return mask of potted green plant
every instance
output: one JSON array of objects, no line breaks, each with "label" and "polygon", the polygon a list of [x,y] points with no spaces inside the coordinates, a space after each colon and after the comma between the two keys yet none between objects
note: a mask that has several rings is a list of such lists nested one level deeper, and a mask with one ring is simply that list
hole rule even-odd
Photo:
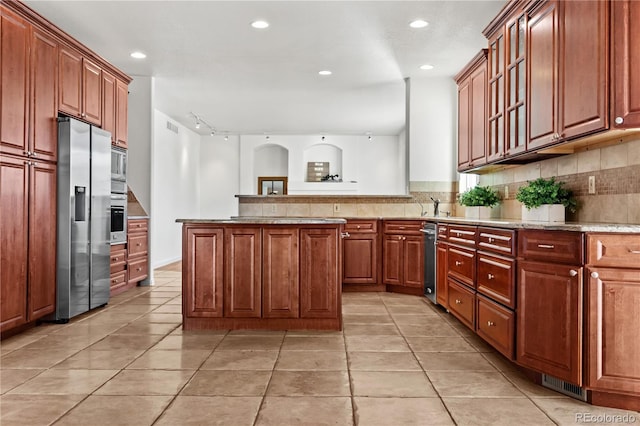
[{"label": "potted green plant", "polygon": [[522,221],[529,221],[556,222],[565,222],[565,209],[575,213],[577,207],[577,202],[572,192],[564,187],[565,182],[556,181],[554,176],[548,179],[538,178],[519,188],[516,195],[516,199],[522,203]]},{"label": "potted green plant", "polygon": [[482,186],[478,185],[465,192],[460,195],[459,201],[461,205],[465,206],[465,217],[483,219],[488,219],[499,216],[498,210],[493,208],[500,203],[500,198],[497,192],[488,186]]}]

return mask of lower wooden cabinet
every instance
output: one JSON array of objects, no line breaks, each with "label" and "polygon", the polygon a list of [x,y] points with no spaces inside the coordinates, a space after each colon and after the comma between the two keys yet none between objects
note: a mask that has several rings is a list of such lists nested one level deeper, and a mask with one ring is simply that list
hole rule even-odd
[{"label": "lower wooden cabinet", "polygon": [[425,222],[412,220],[403,221],[397,220],[384,221],[383,252],[383,283],[387,284],[412,288],[419,294],[423,294],[424,282],[424,238],[420,232]]},{"label": "lower wooden cabinet", "polygon": [[494,302],[490,299],[478,294],[476,302],[476,333],[506,357],[513,360],[514,356],[515,322],[515,316],[514,312]]},{"label": "lower wooden cabinet", "polygon": [[349,233],[348,237],[344,238],[343,243],[343,269],[342,282],[345,284],[378,284],[378,270],[380,264],[378,260],[379,242],[377,234],[366,233]]},{"label": "lower wooden cabinet", "polygon": [[588,281],[587,294],[587,332],[588,362],[587,386],[591,389],[635,394],[640,399],[640,310],[640,269],[589,268],[587,272]]},{"label": "lower wooden cabinet", "polygon": [[112,297],[128,289],[127,251],[126,244],[111,245],[110,266],[110,272],[111,276],[110,287],[110,293]]},{"label": "lower wooden cabinet", "polygon": [[127,252],[128,274],[128,281],[131,286],[135,286],[139,282],[147,278],[149,274],[148,259],[148,218],[135,218],[127,220]]},{"label": "lower wooden cabinet", "polygon": [[516,360],[521,365],[556,377],[578,386],[582,386],[583,326],[583,298],[582,267],[571,265],[551,264],[547,262],[518,261],[518,291],[516,347]]},{"label": "lower wooden cabinet", "polygon": [[54,312],[56,300],[56,233],[57,221],[56,210],[57,176],[55,164],[30,161],[24,158],[0,155],[0,226],[2,259],[0,266],[0,331],[6,331]]},{"label": "lower wooden cabinet", "polygon": [[448,308],[448,287],[447,274],[448,270],[447,263],[447,244],[439,240],[436,245],[436,297],[437,303],[446,308]]},{"label": "lower wooden cabinet", "polygon": [[339,237],[339,227],[291,227],[268,225],[257,226],[233,225],[210,226],[196,224],[183,226],[183,325],[186,329],[205,328],[216,328],[339,329],[341,325]]},{"label": "lower wooden cabinet", "polygon": [[448,301],[449,311],[455,316],[464,324],[472,330],[475,330],[475,320],[476,316],[475,311],[476,307],[475,300],[475,292],[465,286],[460,284],[453,280],[449,279],[448,284]]}]

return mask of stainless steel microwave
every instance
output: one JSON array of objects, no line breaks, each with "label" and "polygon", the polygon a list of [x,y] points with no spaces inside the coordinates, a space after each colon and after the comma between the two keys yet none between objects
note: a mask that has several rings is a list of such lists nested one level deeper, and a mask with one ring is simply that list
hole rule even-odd
[{"label": "stainless steel microwave", "polygon": [[126,181],[127,155],[127,151],[119,148],[113,147],[111,149],[111,179],[113,180]]}]

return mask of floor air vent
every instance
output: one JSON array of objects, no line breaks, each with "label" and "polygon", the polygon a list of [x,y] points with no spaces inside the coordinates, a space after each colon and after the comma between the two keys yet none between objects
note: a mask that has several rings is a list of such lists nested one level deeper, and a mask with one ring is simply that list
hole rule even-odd
[{"label": "floor air vent", "polygon": [[586,401],[586,390],[578,386],[564,381],[555,377],[544,374],[542,374],[542,384],[543,386],[582,401]]}]

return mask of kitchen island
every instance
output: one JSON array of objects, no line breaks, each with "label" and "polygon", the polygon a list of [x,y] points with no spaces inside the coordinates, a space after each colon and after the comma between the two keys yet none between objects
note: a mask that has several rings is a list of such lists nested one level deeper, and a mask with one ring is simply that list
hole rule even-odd
[{"label": "kitchen island", "polygon": [[301,218],[243,218],[237,219],[177,219],[182,224],[183,266],[182,280],[183,292],[183,329],[258,329],[285,330],[289,329],[340,330],[342,326],[340,279],[341,264],[340,249],[340,233],[345,219]]}]

